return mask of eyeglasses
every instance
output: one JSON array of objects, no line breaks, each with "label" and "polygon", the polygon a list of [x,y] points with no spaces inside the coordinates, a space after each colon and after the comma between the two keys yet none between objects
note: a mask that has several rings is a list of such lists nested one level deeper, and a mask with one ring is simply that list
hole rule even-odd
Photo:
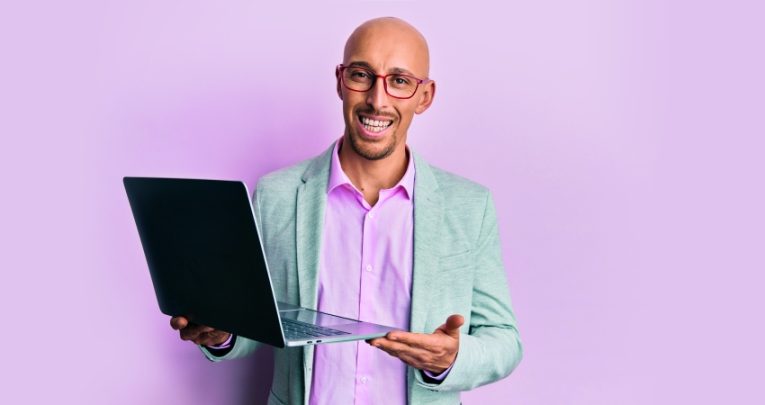
[{"label": "eyeglasses", "polygon": [[378,78],[383,79],[384,87],[385,92],[392,97],[399,99],[408,99],[414,96],[420,84],[431,81],[428,79],[420,79],[411,75],[401,74],[378,75],[371,70],[366,68],[355,66],[345,66],[341,64],[336,68],[340,75],[341,81],[348,90],[360,92],[367,92],[374,86]]}]

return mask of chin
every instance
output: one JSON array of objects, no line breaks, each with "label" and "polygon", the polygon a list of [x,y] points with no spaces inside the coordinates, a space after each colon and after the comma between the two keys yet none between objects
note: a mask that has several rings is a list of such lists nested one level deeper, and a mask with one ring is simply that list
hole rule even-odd
[{"label": "chin", "polygon": [[388,135],[387,139],[375,139],[371,140],[351,130],[350,137],[350,145],[356,154],[368,160],[381,160],[391,155],[396,148],[397,144],[395,134]]}]

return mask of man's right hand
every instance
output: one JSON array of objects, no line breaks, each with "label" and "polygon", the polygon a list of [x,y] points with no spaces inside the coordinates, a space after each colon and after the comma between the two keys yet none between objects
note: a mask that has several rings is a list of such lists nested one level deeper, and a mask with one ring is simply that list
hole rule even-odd
[{"label": "man's right hand", "polygon": [[170,324],[173,329],[179,331],[180,337],[182,340],[194,342],[196,344],[206,346],[214,346],[222,344],[230,337],[230,333],[223,331],[217,330],[211,327],[196,324],[191,322],[184,316],[171,317]]}]

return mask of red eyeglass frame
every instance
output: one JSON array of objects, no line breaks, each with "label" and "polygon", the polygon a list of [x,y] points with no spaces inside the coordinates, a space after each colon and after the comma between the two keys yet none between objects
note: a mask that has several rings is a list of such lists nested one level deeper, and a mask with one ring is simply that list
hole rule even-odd
[{"label": "red eyeglass frame", "polygon": [[[336,68],[336,73],[339,77],[341,82],[346,89],[356,92],[366,92],[372,89],[375,85],[378,79],[383,79],[384,91],[389,96],[398,99],[410,99],[415,95],[420,85],[431,81],[431,79],[421,79],[411,75],[406,74],[396,73],[385,75],[379,75],[372,70],[362,66],[346,66],[340,63]],[[350,88],[345,82],[343,76],[343,71],[348,68],[359,68],[367,71],[374,75],[375,79],[369,89],[363,91]],[[412,94],[408,97],[401,97],[393,95],[388,91],[386,78],[390,76],[403,76],[414,80],[417,84]]]}]

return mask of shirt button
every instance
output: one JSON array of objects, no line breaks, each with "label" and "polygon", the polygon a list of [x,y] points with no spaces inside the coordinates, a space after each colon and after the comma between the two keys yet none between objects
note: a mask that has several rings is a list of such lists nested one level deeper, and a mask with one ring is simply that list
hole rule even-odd
[{"label": "shirt button", "polygon": [[362,384],[366,384],[367,380],[367,377],[363,376],[360,379],[360,380]]},{"label": "shirt button", "polygon": [[372,267],[371,265],[367,265],[366,267],[366,271],[370,272],[372,271]]},{"label": "shirt button", "polygon": [[372,219],[373,217],[374,219],[374,213],[370,212],[369,214],[368,212],[368,218]]}]

